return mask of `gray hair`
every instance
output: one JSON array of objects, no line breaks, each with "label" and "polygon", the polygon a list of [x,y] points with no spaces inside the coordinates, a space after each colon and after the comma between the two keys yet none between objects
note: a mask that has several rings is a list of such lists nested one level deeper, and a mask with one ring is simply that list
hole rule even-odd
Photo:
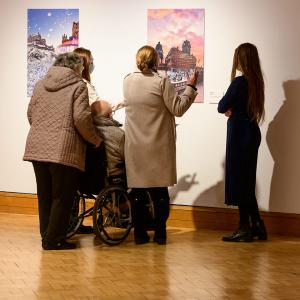
[{"label": "gray hair", "polygon": [[79,55],[73,52],[67,52],[69,53],[65,53],[58,55],[54,63],[53,62],[53,66],[67,67],[68,68],[75,70],[81,65],[83,65],[83,62]]}]

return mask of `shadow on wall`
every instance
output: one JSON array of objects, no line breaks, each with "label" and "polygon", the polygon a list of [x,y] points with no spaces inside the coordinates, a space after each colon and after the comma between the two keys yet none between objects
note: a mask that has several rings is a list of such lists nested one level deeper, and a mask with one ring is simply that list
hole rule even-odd
[{"label": "shadow on wall", "polygon": [[174,201],[177,197],[180,191],[181,192],[187,192],[193,185],[198,184],[200,183],[196,181],[195,182],[196,174],[197,173],[195,173],[191,175],[189,174],[185,175],[178,180],[177,184],[169,189],[170,202],[173,203]]},{"label": "shadow on wall", "polygon": [[[225,207],[224,203],[225,191],[225,161],[222,165],[223,169],[223,173],[222,180],[218,181],[212,186],[208,188],[202,192],[195,198],[193,202],[193,206],[200,206],[205,207],[220,208]],[[197,229],[209,228],[220,229],[229,229],[225,226],[227,226],[228,220],[221,215],[215,213],[209,210],[199,214],[199,212],[195,207],[192,212],[193,214],[193,223]]]},{"label": "shadow on wall", "polygon": [[[194,199],[192,206],[191,215],[188,213],[180,217],[189,223],[192,219],[193,226],[198,229],[208,228],[210,229],[215,228],[213,229],[231,230],[236,227],[237,221],[237,215],[235,211],[228,214],[224,214],[221,207],[229,207],[224,204],[225,187],[224,172],[223,173],[223,179],[219,181],[215,184],[202,192]],[[179,179],[177,185],[169,189],[169,192],[171,203],[175,200],[180,192],[188,192],[194,184],[199,184],[199,182],[195,181],[196,173],[195,173],[191,175],[185,175]],[[225,166],[225,162],[222,163],[223,171]],[[203,207],[198,209],[197,206]]]},{"label": "shadow on wall", "polygon": [[224,206],[225,185],[225,163],[224,161],[222,165],[223,169],[223,179],[219,181],[214,185],[210,187],[202,192],[195,198],[193,202],[193,206],[203,206],[216,207],[220,207]]},{"label": "shadow on wall", "polygon": [[300,80],[290,80],[283,83],[283,87],[286,99],[273,120],[269,125],[266,138],[268,146],[274,161],[274,166],[271,184],[269,206],[269,211],[286,212],[293,212],[300,213],[299,191],[300,183]]}]

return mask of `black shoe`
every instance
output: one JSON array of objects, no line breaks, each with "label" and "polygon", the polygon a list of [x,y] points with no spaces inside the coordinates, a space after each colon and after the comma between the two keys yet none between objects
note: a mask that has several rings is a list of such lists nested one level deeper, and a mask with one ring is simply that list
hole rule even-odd
[{"label": "black shoe", "polygon": [[52,244],[48,242],[44,241],[42,243],[42,248],[45,250],[67,250],[74,249],[76,248],[76,244],[67,242],[68,241],[62,241],[55,244]]},{"label": "black shoe", "polygon": [[153,240],[155,242],[159,245],[166,245],[166,238],[164,238],[154,237]]},{"label": "black shoe", "polygon": [[266,228],[263,220],[259,220],[259,221],[253,223],[251,231],[252,235],[253,238],[257,238],[259,240],[267,240],[268,237],[267,234]]},{"label": "black shoe", "polygon": [[157,229],[154,235],[153,241],[160,245],[164,245],[166,244],[167,236],[165,228],[164,230],[160,230],[158,231]]},{"label": "black shoe", "polygon": [[94,232],[94,230],[92,226],[84,226],[86,225],[81,224],[76,232],[78,234],[93,234]]},{"label": "black shoe", "polygon": [[228,242],[252,242],[253,240],[253,239],[250,228],[248,226],[243,228],[242,227],[240,228],[236,231],[229,235],[222,237],[222,240]]},{"label": "black shoe", "polygon": [[147,243],[150,241],[150,238],[148,234],[147,234],[143,236],[136,236],[134,237],[135,241],[135,244],[139,245]]}]

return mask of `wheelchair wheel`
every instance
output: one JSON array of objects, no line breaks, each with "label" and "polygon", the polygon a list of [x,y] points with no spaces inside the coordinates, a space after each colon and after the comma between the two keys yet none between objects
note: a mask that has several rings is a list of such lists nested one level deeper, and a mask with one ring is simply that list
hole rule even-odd
[{"label": "wheelchair wheel", "polygon": [[85,206],[86,208],[85,201],[85,197],[79,193],[77,193],[74,199],[73,205],[71,211],[70,219],[66,237],[69,238],[73,236],[76,232],[81,224],[82,224],[84,218]]},{"label": "wheelchair wheel", "polygon": [[129,196],[126,190],[119,186],[110,186],[101,191],[96,200],[94,205],[93,218],[93,223],[94,229],[96,236],[100,238],[103,242],[111,246],[120,244],[128,235],[132,227],[132,221],[133,223],[131,204]]}]

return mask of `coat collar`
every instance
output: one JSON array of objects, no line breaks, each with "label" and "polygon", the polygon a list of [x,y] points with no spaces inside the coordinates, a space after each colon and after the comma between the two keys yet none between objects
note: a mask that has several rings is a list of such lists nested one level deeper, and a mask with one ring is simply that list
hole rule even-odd
[{"label": "coat collar", "polygon": [[147,69],[146,71],[142,71],[137,68],[134,68],[136,69],[132,72],[135,73],[150,74],[158,74],[157,70],[151,69]]}]

